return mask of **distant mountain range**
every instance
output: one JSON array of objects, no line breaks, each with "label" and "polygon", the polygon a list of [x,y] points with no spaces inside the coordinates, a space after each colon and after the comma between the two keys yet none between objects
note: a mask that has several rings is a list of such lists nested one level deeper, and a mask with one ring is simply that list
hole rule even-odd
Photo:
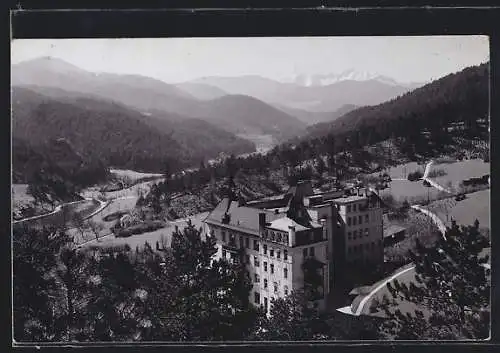
[{"label": "distant mountain range", "polygon": [[309,127],[304,139],[316,138],[331,134],[337,135],[362,131],[374,138],[383,139],[395,133],[407,132],[420,133],[421,129],[428,129],[435,127],[441,129],[449,123],[457,121],[474,122],[478,119],[488,118],[489,96],[489,62],[476,66],[469,67],[457,73],[451,74],[427,84],[398,98],[373,106],[363,107],[352,110],[334,121],[318,123]]},{"label": "distant mountain range", "polygon": [[293,82],[300,85],[309,87],[314,86],[325,86],[345,81],[370,81],[372,80],[391,85],[405,87],[412,89],[417,88],[424,85],[426,83],[401,83],[391,78],[374,72],[364,71],[358,71],[351,69],[341,72],[340,74],[306,75],[304,74],[298,75],[294,78]]},{"label": "distant mountain range", "polygon": [[[153,114],[147,116],[120,104],[75,93],[68,94],[65,90],[34,86],[37,88],[14,87],[12,94],[12,135],[19,141],[23,141],[35,149],[50,140],[63,138],[71,143],[74,149],[95,161],[100,160],[111,166],[140,170],[162,172],[166,161],[174,168],[187,167],[199,164],[201,160],[216,156],[221,152],[239,154],[255,151],[255,145],[224,130],[218,128],[203,120],[186,118],[169,113]],[[13,167],[16,169],[16,160]]]},{"label": "distant mountain range", "polygon": [[296,118],[252,97],[225,95],[221,89],[208,85],[192,84],[182,84],[178,87],[152,78],[135,75],[123,75],[104,73],[93,73],[83,70],[61,60],[52,58],[41,58],[17,64],[12,66],[12,82],[13,86],[27,87],[36,90],[36,86],[55,88],[70,92],[76,92],[93,97],[97,97],[122,104],[143,113],[160,112],[178,114],[190,118],[198,118],[214,124],[220,128],[235,134],[272,134],[279,142],[304,131],[305,124]]},{"label": "distant mountain range", "polygon": [[[318,113],[334,112],[346,105],[362,106],[379,104],[408,92],[415,88],[418,84],[412,85],[400,84],[388,78],[379,75],[373,76],[355,76],[352,72],[350,76],[346,74],[342,76],[329,75],[323,76],[318,75],[308,76],[298,76],[294,82],[282,83],[258,76],[224,77],[207,77],[198,79],[191,82],[217,87],[230,94],[237,94],[251,96],[272,105]],[[314,121],[323,120],[318,118]],[[299,114],[297,118],[301,119]]]}]

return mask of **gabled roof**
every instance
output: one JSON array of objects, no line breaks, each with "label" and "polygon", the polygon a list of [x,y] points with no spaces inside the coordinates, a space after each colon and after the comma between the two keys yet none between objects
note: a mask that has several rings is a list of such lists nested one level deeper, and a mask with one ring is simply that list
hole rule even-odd
[{"label": "gabled roof", "polygon": [[310,229],[299,224],[293,220],[287,217],[283,217],[272,221],[268,227],[277,230],[284,231],[288,232],[290,226],[291,226],[295,227],[295,231],[299,232],[300,231],[306,230]]},{"label": "gabled roof", "polygon": [[[237,201],[230,201],[227,197],[219,203],[213,211],[209,214],[205,220],[206,223],[223,225],[238,229],[249,231],[258,234],[259,230],[259,213],[266,213],[266,222],[271,222],[276,219],[284,216],[281,214],[276,214],[271,211],[255,208],[244,206],[239,206]],[[223,219],[226,212],[228,216],[228,223],[223,223]]]}]

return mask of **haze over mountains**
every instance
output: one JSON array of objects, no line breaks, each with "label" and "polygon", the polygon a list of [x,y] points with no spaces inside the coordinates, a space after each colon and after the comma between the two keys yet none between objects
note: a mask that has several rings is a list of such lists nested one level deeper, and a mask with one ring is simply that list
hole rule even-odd
[{"label": "haze over mountains", "polygon": [[[414,89],[419,84],[400,84],[393,80],[379,75],[362,75],[356,76],[352,71],[350,76],[346,75],[306,76],[299,76],[295,82],[284,83],[257,76],[227,77],[207,77],[198,79],[193,82],[217,87],[231,94],[238,94],[251,96],[273,105],[319,113],[334,112],[346,105],[364,106],[378,104],[394,98]],[[326,121],[321,118],[316,118],[315,121]]]},{"label": "haze over mountains", "polygon": [[279,143],[298,137],[315,137],[334,130],[343,131],[351,130],[360,124],[369,126],[387,115],[385,107],[414,106],[411,102],[426,86],[409,93],[417,84],[401,84],[381,75],[350,71],[335,75],[316,75],[295,77],[291,82],[280,82],[257,76],[227,77],[208,77],[184,83],[169,84],[157,79],[142,76],[89,72],[59,59],[44,57],[12,65],[13,105],[13,135],[19,140],[34,146],[47,139],[66,137],[78,151],[88,152],[112,165],[151,171],[161,171],[161,160],[172,158],[184,166],[198,164],[201,159],[214,157],[221,152],[238,154],[256,151],[254,142],[262,140],[262,136],[270,136],[273,143]]},{"label": "haze over mountains", "polygon": [[403,127],[412,129],[414,133],[418,133],[423,129],[441,129],[451,122],[466,122],[468,126],[475,123],[476,119],[488,119],[489,83],[489,63],[484,63],[480,65],[469,67],[459,72],[445,76],[398,98],[374,106],[362,107],[351,111],[334,121],[319,123],[309,127],[304,139],[321,137],[331,133],[338,135],[342,134],[362,131],[374,138],[384,139],[394,133],[399,133]]},{"label": "haze over mountains", "polygon": [[221,96],[221,92],[215,88],[197,85],[183,85],[185,89],[200,97],[208,99],[219,96],[218,98],[209,100],[200,100],[180,88],[152,78],[135,75],[123,75],[103,73],[91,73],[76,67],[61,60],[52,58],[41,58],[14,65],[12,69],[12,85],[17,86],[25,86],[37,91],[37,86],[57,88],[69,92],[77,92],[94,97],[99,97],[126,105],[142,113],[161,112],[183,115],[187,118],[198,118],[214,124],[220,128],[235,134],[272,134],[278,141],[290,138],[303,131],[305,124],[296,118],[251,97],[225,95]]}]

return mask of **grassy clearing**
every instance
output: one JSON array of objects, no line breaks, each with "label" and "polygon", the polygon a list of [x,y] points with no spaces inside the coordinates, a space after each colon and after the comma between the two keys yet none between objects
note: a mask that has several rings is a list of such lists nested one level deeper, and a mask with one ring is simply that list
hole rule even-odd
[{"label": "grassy clearing", "polygon": [[445,224],[450,225],[453,218],[459,225],[472,225],[476,219],[479,220],[480,228],[489,229],[490,227],[490,189],[487,189],[468,194],[467,195],[466,199],[457,202],[453,197],[445,200],[441,200],[433,202],[428,205],[428,209],[437,215]]},{"label": "grassy clearing", "polygon": [[432,178],[434,181],[443,186],[451,185],[454,188],[458,187],[459,183],[465,179],[469,179],[475,177],[480,177],[487,174],[490,174],[490,163],[486,163],[479,159],[459,161],[454,163],[438,164],[433,164],[431,170],[443,169],[446,173],[446,175]]},{"label": "grassy clearing", "polygon": [[385,195],[393,195],[395,202],[402,202],[407,199],[410,204],[415,203],[421,200],[436,200],[439,196],[439,192],[436,188],[424,186],[422,181],[417,181],[411,182],[407,180],[393,180],[389,183],[389,187],[383,190],[380,190],[380,196],[382,197]]},{"label": "grassy clearing", "polygon": [[[94,241],[88,244],[106,247],[113,245],[119,245],[128,244],[133,250],[138,246],[141,250],[147,241],[154,249],[157,241],[160,244],[165,244],[165,246],[170,247],[172,236],[175,230],[175,226],[182,230],[183,228],[187,226],[187,220],[179,220],[177,221],[168,223],[166,227],[150,232],[129,236],[131,237],[122,238],[111,235],[102,239],[98,242]],[[193,225],[197,228],[199,228],[203,226],[202,220],[209,214],[205,212],[190,217]]]}]

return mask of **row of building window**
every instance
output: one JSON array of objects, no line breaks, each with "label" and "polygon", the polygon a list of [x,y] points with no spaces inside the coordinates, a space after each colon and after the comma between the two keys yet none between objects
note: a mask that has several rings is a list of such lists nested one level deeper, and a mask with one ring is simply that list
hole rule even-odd
[{"label": "row of building window", "polygon": [[[349,246],[347,251],[348,251],[349,254],[353,254],[360,253],[363,251],[363,246],[365,249],[366,250],[370,250],[371,247],[372,251],[378,245],[375,242],[370,242],[372,243],[358,244],[360,245]],[[378,244],[380,247],[381,245],[381,241],[379,241]]]},{"label": "row of building window", "polygon": [[289,243],[289,240],[288,233],[283,233],[266,230],[265,230],[263,236],[264,234],[264,238],[274,242],[281,242],[287,244]]},{"label": "row of building window", "polygon": [[[354,216],[355,217],[347,217],[347,225],[349,226],[359,224],[363,224],[363,218],[360,214],[358,217]],[[368,223],[369,221],[369,215],[367,214],[365,214],[365,223]]]},{"label": "row of building window", "polygon": [[[260,293],[258,292],[254,292],[254,300],[255,304],[260,305],[261,303],[260,297]],[[266,297],[263,298],[264,309],[267,311],[268,309],[268,298]],[[284,292],[285,296],[288,295],[288,287],[286,286],[284,286]],[[277,293],[277,285],[275,282],[275,293]]]},{"label": "row of building window", "polygon": [[[254,274],[254,283],[260,283],[260,277],[258,274]],[[278,291],[278,284],[277,282],[273,282],[274,293],[277,293]],[[266,279],[265,278],[263,282],[264,284],[264,289],[267,289],[268,287],[268,280]],[[288,291],[287,286],[284,286],[285,290],[285,295],[286,295]]]},{"label": "row of building window", "polygon": [[348,237],[348,241],[349,240],[357,239],[359,233],[359,238],[363,238],[362,237],[364,233],[365,237],[368,237],[369,235],[369,229],[367,228],[365,228],[363,233],[363,230],[360,229],[358,234],[358,230],[354,230],[353,232],[347,232]]},{"label": "row of building window", "polygon": [[[269,248],[269,255],[270,257],[274,257],[275,253],[277,259],[281,259],[281,251],[278,249],[276,249],[276,252],[273,248]],[[288,260],[288,254],[287,250],[283,250],[283,258],[285,261]],[[268,248],[266,244],[264,244],[263,247],[263,254],[266,255],[268,254]]]},{"label": "row of building window", "polygon": [[[256,267],[260,267],[260,262],[258,257],[256,256],[254,256],[254,266]],[[269,272],[273,275],[275,271],[275,267],[273,263],[269,264]],[[268,272],[268,262],[266,261],[263,262],[263,267],[265,272]],[[288,270],[287,268],[283,268],[283,274],[284,278],[288,278]],[[249,263],[249,258],[247,255],[247,263]]]},{"label": "row of building window", "polygon": [[[250,241],[249,237],[239,236],[240,244],[240,248],[250,248]],[[234,235],[230,233],[229,238],[229,244],[236,247],[236,241]],[[253,242],[253,250],[258,251],[260,250],[259,241],[254,239]],[[222,241],[225,242],[227,241],[226,236],[226,232],[222,230],[221,235]],[[288,254],[287,250],[283,250],[283,260],[288,261]],[[281,260],[281,251],[277,249],[276,252],[276,258]],[[269,249],[269,256],[273,258],[275,253],[274,249]],[[263,244],[263,252],[266,256],[268,250],[267,245]]]}]

